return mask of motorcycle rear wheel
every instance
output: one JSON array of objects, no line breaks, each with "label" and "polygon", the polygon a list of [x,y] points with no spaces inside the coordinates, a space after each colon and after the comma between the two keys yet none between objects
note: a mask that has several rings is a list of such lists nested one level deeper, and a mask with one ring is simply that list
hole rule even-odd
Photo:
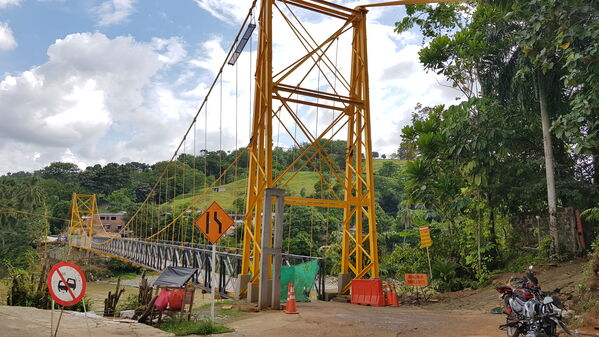
[{"label": "motorcycle rear wheel", "polygon": [[524,336],[524,335],[520,333],[518,329],[513,327],[507,327],[506,332],[507,337],[517,337]]}]

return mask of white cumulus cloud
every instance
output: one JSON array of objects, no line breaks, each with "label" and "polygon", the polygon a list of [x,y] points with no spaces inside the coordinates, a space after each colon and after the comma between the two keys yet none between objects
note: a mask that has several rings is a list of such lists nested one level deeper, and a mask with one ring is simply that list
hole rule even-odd
[{"label": "white cumulus cloud", "polygon": [[8,25],[7,23],[1,22],[0,23],[0,50],[12,50],[16,48],[17,47],[17,43],[13,35],[13,33],[11,29]]},{"label": "white cumulus cloud", "polygon": [[135,41],[132,37],[118,37],[111,39],[100,33],[77,33],[58,40],[48,48],[49,61],[21,73],[6,75],[0,79],[0,158],[4,158],[0,166],[0,174],[22,170],[38,169],[54,161],[67,160],[82,166],[91,164],[134,160],[146,162],[153,162],[167,158],[172,151],[171,144],[176,143],[195,108],[197,98],[181,99],[168,84],[161,82],[163,74],[168,71],[171,62],[186,53],[177,46],[176,39],[168,39],[158,48],[155,43],[143,43]]},{"label": "white cumulus cloud", "polygon": [[5,8],[11,6],[16,6],[20,5],[21,0],[0,0],[0,9],[3,8]]},{"label": "white cumulus cloud", "polygon": [[229,0],[195,0],[196,4],[201,8],[207,11],[212,15],[219,19],[228,23],[234,23],[241,22],[247,14],[251,1]]},{"label": "white cumulus cloud", "polygon": [[99,20],[98,25],[102,26],[106,26],[120,23],[135,11],[134,5],[137,0],[107,0],[102,3],[98,6],[93,9],[93,12],[97,15]]}]

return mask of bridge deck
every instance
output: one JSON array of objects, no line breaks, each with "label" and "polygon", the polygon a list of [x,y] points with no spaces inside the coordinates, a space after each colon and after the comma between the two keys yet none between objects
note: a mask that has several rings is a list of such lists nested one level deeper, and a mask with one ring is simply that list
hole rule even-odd
[{"label": "bridge deck", "polygon": [[[176,266],[194,268],[198,268],[198,272],[193,276],[192,281],[197,287],[207,291],[211,291],[211,270],[215,267],[216,285],[216,293],[223,298],[235,298],[239,296],[235,292],[237,277],[240,273],[242,256],[239,248],[217,246],[216,261],[212,261],[211,245],[195,244],[181,242],[163,241],[153,241],[130,238],[93,238],[72,236],[70,242],[70,246],[118,259],[145,269],[159,272],[170,266]],[[320,299],[324,298],[324,267],[322,258],[283,253],[283,265],[292,265],[316,259],[320,261],[320,267],[316,282],[316,290]]]}]

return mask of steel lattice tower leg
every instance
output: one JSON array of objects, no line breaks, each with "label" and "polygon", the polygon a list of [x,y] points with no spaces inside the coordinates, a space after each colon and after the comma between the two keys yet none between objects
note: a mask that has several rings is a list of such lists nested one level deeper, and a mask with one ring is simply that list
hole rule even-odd
[{"label": "steel lattice tower leg", "polygon": [[[252,136],[249,147],[249,168],[246,207],[246,216],[244,228],[242,275],[252,275],[251,282],[257,283],[259,275],[261,228],[264,190],[273,187],[272,180],[272,53],[272,7],[275,0],[262,0],[259,18],[259,32],[257,58],[254,109],[252,124]],[[240,288],[245,289],[243,283]]]},{"label": "steel lattice tower leg", "polygon": [[[364,103],[348,110],[349,123],[347,141],[347,148],[345,177],[348,184],[345,190],[345,200],[342,243],[342,260],[340,280],[340,292],[346,292],[349,288],[346,275],[350,272],[354,273],[354,278],[362,278],[368,273],[373,277],[379,277],[374,187],[372,160],[372,144],[370,118],[368,64],[367,59],[366,10],[355,15],[360,18],[353,21],[352,62],[350,93],[352,100]],[[351,224],[355,225],[355,232],[351,231]]]}]

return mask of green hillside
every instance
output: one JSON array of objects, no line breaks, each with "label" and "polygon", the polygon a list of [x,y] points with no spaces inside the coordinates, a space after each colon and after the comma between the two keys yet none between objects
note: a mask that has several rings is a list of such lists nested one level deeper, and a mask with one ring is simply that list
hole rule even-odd
[{"label": "green hillside", "polygon": [[[247,177],[228,184],[221,185],[221,192],[208,191],[196,207],[204,209],[210,205],[214,200],[226,210],[232,212],[235,210],[233,203],[236,199],[245,197],[247,185]],[[303,171],[298,173],[286,187],[287,195],[299,196],[303,188],[306,195],[310,194],[314,192],[314,185],[319,181],[317,172]],[[188,207],[194,198],[198,198],[203,189],[198,189],[194,195],[188,193],[177,198],[177,200],[170,202],[166,205],[177,207]],[[392,162],[402,166],[404,161],[395,159],[375,159],[373,162],[375,173],[381,168],[384,162]]]}]

